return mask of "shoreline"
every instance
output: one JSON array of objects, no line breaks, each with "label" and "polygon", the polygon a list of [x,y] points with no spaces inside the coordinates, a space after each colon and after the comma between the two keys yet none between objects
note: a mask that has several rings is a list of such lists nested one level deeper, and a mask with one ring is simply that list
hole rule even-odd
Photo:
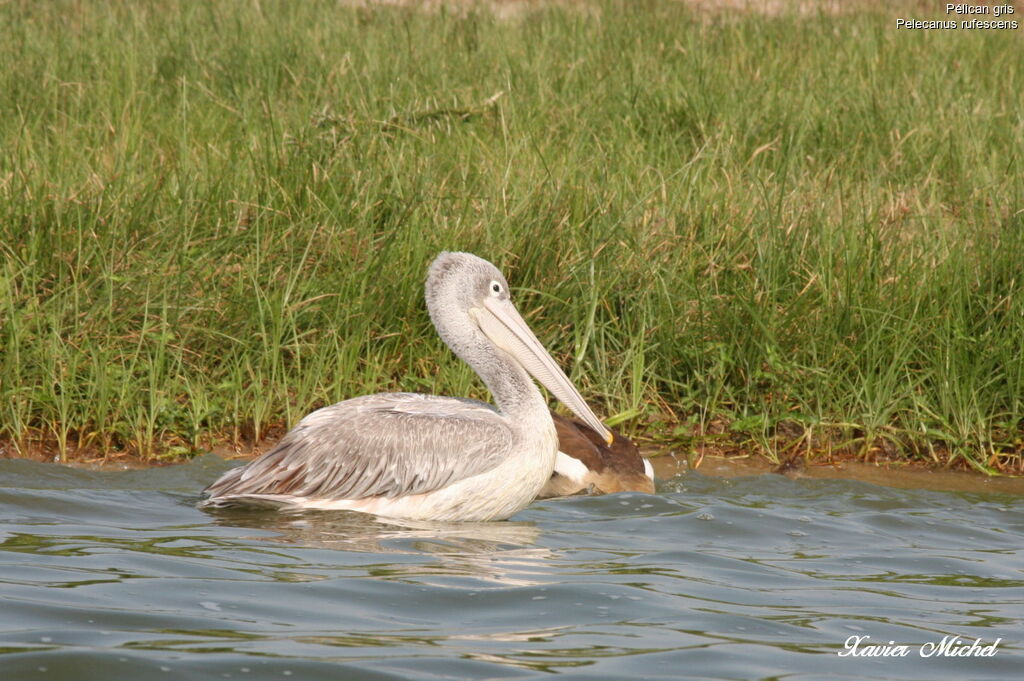
[{"label": "shoreline", "polygon": [[[989,474],[973,469],[962,461],[958,466],[946,466],[919,460],[882,457],[869,461],[851,454],[825,456],[795,457],[780,463],[771,461],[766,455],[742,451],[737,446],[727,450],[711,445],[694,448],[692,444],[685,447],[644,443],[641,447],[642,454],[652,462],[657,480],[665,481],[690,471],[711,477],[731,478],[775,473],[794,479],[854,480],[893,488],[978,493],[1024,494],[1024,475],[1009,473]],[[24,455],[10,455],[7,444],[0,446],[0,459],[19,459],[99,471],[125,471],[182,465],[200,457],[212,455],[242,464],[263,454],[275,445],[280,437],[266,438],[257,445],[217,446],[200,450],[189,456],[147,458],[122,452],[103,455],[93,452],[88,456],[79,451],[62,462],[56,449],[35,448]],[[689,455],[680,452],[689,449]]]}]

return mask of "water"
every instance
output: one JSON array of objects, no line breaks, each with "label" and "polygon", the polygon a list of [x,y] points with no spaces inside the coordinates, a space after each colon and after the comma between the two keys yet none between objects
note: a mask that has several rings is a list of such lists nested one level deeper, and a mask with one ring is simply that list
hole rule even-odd
[{"label": "water", "polygon": [[[891,489],[866,483],[834,480],[795,480],[770,475],[725,479],[690,473],[659,483],[659,494],[580,497],[536,503],[507,523],[397,526],[350,513],[283,516],[253,514],[211,515],[194,509],[197,491],[230,465],[210,456],[187,465],[130,472],[93,472],[24,461],[0,461],[0,678],[7,680],[330,679],[579,679],[1017,679],[1024,662],[1024,504],[1021,496]],[[988,645],[1001,638],[993,657],[920,657],[921,644],[938,644],[947,634]],[[839,657],[850,636],[871,636],[864,643],[908,644],[907,657]]]}]

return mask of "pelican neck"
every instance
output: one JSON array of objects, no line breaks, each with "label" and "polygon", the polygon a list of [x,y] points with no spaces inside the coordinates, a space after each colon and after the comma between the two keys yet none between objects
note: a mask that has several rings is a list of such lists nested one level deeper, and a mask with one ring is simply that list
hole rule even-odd
[{"label": "pelican neck", "polygon": [[502,413],[519,422],[530,423],[542,417],[550,422],[550,416],[547,403],[536,384],[523,367],[502,352],[499,362],[468,362],[488,387],[496,405]]}]

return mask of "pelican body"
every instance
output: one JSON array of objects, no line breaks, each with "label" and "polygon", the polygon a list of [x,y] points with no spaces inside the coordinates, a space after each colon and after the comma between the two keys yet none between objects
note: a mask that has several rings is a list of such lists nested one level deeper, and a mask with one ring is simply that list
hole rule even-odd
[{"label": "pelican body", "polygon": [[583,423],[551,412],[560,444],[554,470],[549,480],[538,494],[538,498],[545,498],[571,495],[583,492],[597,494],[633,491],[648,493],[655,493],[653,466],[641,455],[638,447],[628,438],[616,431],[611,430],[614,440],[610,445],[603,437]]},{"label": "pelican body", "polygon": [[426,304],[433,324],[448,347],[475,370],[489,389],[497,406],[467,399],[408,393],[383,393],[354,398],[314,411],[301,420],[271,451],[246,465],[229,471],[204,490],[203,508],[258,507],[281,509],[347,509],[387,517],[420,520],[486,521],[508,518],[529,504],[552,476],[559,441],[547,405],[531,375],[609,444],[612,437],[525,323],[510,300],[507,281],[494,265],[469,253],[443,252],[430,264],[425,289]]}]

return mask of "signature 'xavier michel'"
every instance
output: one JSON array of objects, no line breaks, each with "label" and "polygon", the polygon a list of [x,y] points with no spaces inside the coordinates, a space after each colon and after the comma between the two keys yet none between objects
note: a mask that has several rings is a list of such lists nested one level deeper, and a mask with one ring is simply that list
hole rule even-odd
[{"label": "signature 'xavier michel'", "polygon": [[530,374],[610,443],[613,439],[510,302],[506,279],[491,263],[468,253],[443,252],[431,264],[426,283],[426,304],[440,338],[484,380],[499,408],[474,400],[409,393],[384,393],[349,399],[306,415],[270,452],[244,466],[229,471],[205,490],[205,507],[260,506],[275,508],[349,509],[396,518],[469,521],[505,519],[528,505],[552,475],[559,443],[547,405]]}]

